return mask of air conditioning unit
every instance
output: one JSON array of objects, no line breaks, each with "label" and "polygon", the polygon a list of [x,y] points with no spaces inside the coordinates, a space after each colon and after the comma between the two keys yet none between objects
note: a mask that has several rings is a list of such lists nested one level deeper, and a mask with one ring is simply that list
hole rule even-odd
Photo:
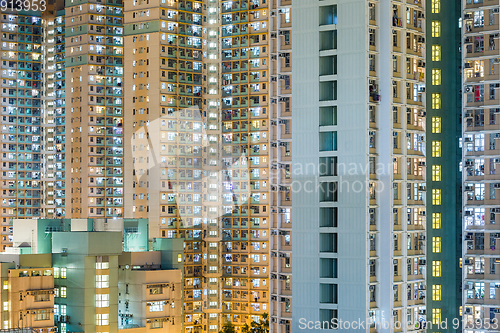
[{"label": "air conditioning unit", "polygon": [[394,259],[393,262],[394,265],[397,265],[398,264],[398,260],[396,259]]},{"label": "air conditioning unit", "polygon": [[370,291],[374,291],[375,289],[375,285],[370,285],[369,289]]},{"label": "air conditioning unit", "polygon": [[500,183],[495,183],[494,186],[494,188],[500,188]]},{"label": "air conditioning unit", "polygon": [[277,16],[277,12],[274,10],[273,9],[270,13],[270,16],[273,17]]},{"label": "air conditioning unit", "polygon": [[466,86],[465,89],[465,93],[469,93],[473,91],[473,90],[472,86]]},{"label": "air conditioning unit", "polygon": [[[467,259],[465,260],[464,261],[464,265],[472,265],[473,264],[472,261],[473,260]],[[468,285],[465,286],[467,287]],[[466,289],[468,288],[466,288],[464,288]]]},{"label": "air conditioning unit", "polygon": [[472,216],[473,215],[472,211],[468,210],[467,209],[464,213],[465,216]]}]

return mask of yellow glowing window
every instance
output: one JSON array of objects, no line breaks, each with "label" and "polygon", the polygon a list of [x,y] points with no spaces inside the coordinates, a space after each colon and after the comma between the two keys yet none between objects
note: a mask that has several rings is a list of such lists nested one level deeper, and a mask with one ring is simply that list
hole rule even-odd
[{"label": "yellow glowing window", "polygon": [[433,229],[441,229],[441,213],[432,213],[432,225]]},{"label": "yellow glowing window", "polygon": [[439,45],[432,45],[432,61],[441,61],[441,46]]},{"label": "yellow glowing window", "polygon": [[3,281],[3,289],[6,290],[8,289],[9,285],[8,286],[8,281],[6,280],[7,281]]},{"label": "yellow glowing window", "polygon": [[441,117],[432,117],[432,133],[438,134],[441,133]]},{"label": "yellow glowing window", "polygon": [[182,262],[182,254],[178,254],[178,261],[179,263]]},{"label": "yellow glowing window", "polygon": [[61,274],[60,275],[62,279],[66,279],[66,268],[61,268],[60,271]]},{"label": "yellow glowing window", "polygon": [[441,85],[441,70],[439,69],[432,69],[432,85]]},{"label": "yellow glowing window", "polygon": [[441,141],[432,141],[432,157],[441,157]]},{"label": "yellow glowing window", "polygon": [[433,93],[432,96],[432,109],[441,109],[441,94],[439,93]]},{"label": "yellow glowing window", "polygon": [[441,285],[433,285],[432,288],[432,297],[433,301],[441,301]]},{"label": "yellow glowing window", "polygon": [[459,316],[462,316],[462,306],[460,306],[459,309]]},{"label": "yellow glowing window", "polygon": [[3,311],[8,311],[9,308],[8,303],[9,302],[3,302]]},{"label": "yellow glowing window", "polygon": [[441,205],[441,189],[433,189],[432,192],[432,204],[435,205]]},{"label": "yellow glowing window", "polygon": [[60,278],[60,268],[56,267],[54,267],[54,278]]},{"label": "yellow glowing window", "polygon": [[432,311],[432,324],[437,325],[439,325],[441,322],[441,309],[437,308],[433,308]]},{"label": "yellow glowing window", "polygon": [[441,181],[441,166],[439,165],[433,165],[432,168],[432,181],[438,182],[436,181]]},{"label": "yellow glowing window", "polygon": [[432,37],[440,37],[441,31],[441,22],[439,21],[432,21]]},{"label": "yellow glowing window", "polygon": [[462,268],[463,261],[462,258],[459,258],[459,268]]},{"label": "yellow glowing window", "polygon": [[67,288],[65,287],[61,287],[60,296],[62,298],[66,298],[67,294]]},{"label": "yellow glowing window", "polygon": [[441,261],[433,261],[432,264],[432,276],[435,277],[441,277]]},{"label": "yellow glowing window", "polygon": [[432,247],[433,253],[441,253],[441,237],[432,237]]},{"label": "yellow glowing window", "polygon": [[437,14],[435,13],[440,13],[440,0],[432,0],[431,6],[432,10],[432,13]]}]

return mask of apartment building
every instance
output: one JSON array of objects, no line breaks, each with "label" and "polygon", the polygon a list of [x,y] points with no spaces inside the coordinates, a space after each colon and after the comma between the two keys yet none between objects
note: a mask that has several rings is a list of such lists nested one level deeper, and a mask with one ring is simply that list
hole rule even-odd
[{"label": "apartment building", "polygon": [[0,242],[3,249],[11,245],[12,239],[11,221],[15,218],[30,218],[60,216],[64,215],[64,84],[64,13],[60,11],[64,3],[56,1],[47,5],[47,10],[43,12],[1,12],[2,56],[2,98],[1,102],[2,124],[2,181],[1,234]]},{"label": "apartment building", "polygon": [[[2,29],[11,32],[3,37],[17,43],[3,44],[4,56],[14,61],[2,63],[11,79],[1,81],[7,92],[17,95],[4,100],[4,132],[16,143],[5,147],[12,162],[3,162],[4,194],[2,212],[4,247],[13,245],[12,224],[15,219],[50,218],[55,220],[35,230],[37,239],[53,226],[55,231],[98,230],[85,225],[91,221],[130,218],[149,219],[149,241],[159,237],[185,239],[186,331],[218,331],[226,319],[240,326],[270,311],[272,327],[288,332],[291,328],[291,34],[291,1],[242,0],[238,1],[93,1],[52,2],[44,14],[27,12],[2,15]],[[18,112],[26,112],[19,102],[38,105],[39,118],[29,130],[35,143],[38,172],[28,174],[17,167],[28,167],[15,145],[29,137],[17,137],[26,127],[15,125]],[[28,84],[40,88],[32,101],[17,97],[28,93],[16,76],[18,63],[31,69],[27,75],[41,81]],[[74,221],[56,225],[59,218],[81,219],[76,228]],[[18,247],[25,239],[16,242],[16,252],[32,251]],[[27,185],[38,186],[35,191],[23,192]],[[38,200],[18,198],[33,193]],[[25,57],[36,65],[25,65]],[[20,124],[29,118],[19,117]],[[19,48],[14,54],[5,52]],[[28,175],[36,180],[24,180]]]},{"label": "apartment building", "polygon": [[270,62],[269,5],[263,1],[134,1],[125,3],[125,113],[133,116],[124,123],[125,141],[132,144],[125,152],[125,191],[132,199],[125,209],[125,215],[150,219],[150,237],[183,238],[185,242],[184,265],[184,319],[186,332],[218,332],[227,319],[239,327],[269,311],[269,273],[270,177],[270,150],[278,151],[270,146]]},{"label": "apartment building", "polygon": [[426,313],[427,286],[426,281],[426,147],[425,40],[426,36],[425,1],[316,1],[310,0],[294,3],[292,37],[294,41],[293,121],[294,169],[294,180],[298,189],[294,192],[293,233],[295,238],[293,262],[294,330],[337,319],[350,323],[362,321],[365,328],[340,326],[351,331],[390,332],[423,332],[429,319]]},{"label": "apartment building", "polygon": [[270,1],[270,17],[269,21],[270,37],[269,44],[270,54],[270,110],[271,124],[269,128],[270,144],[270,153],[269,158],[271,163],[270,176],[271,189],[270,208],[270,247],[271,251],[270,270],[270,329],[274,332],[290,332],[292,325],[292,229],[292,181],[292,142],[291,138],[292,116],[292,40],[291,36],[292,20],[292,1],[288,0]]},{"label": "apartment building", "polygon": [[2,306],[1,313],[3,330],[16,329],[31,329],[37,332],[56,332],[54,313],[54,278],[50,255],[43,254],[29,257],[23,257],[21,261],[14,256],[6,255],[14,261],[0,263],[1,272],[2,288],[1,296]]},{"label": "apartment building", "polygon": [[66,214],[73,218],[94,218],[123,217],[124,197],[124,143],[123,124],[124,120],[123,53],[124,42],[123,19],[123,1],[116,0],[105,4],[95,1],[86,1],[68,2],[65,6],[65,60],[66,96],[65,131],[66,135],[65,146],[69,155],[65,170],[68,180],[67,189]]},{"label": "apartment building", "polygon": [[[429,293],[427,299],[428,318],[438,321],[448,321],[449,328],[430,326],[427,332],[458,332],[457,325],[449,325],[457,318],[461,318],[461,268],[462,248],[461,244],[462,176],[460,166],[462,155],[459,138],[462,138],[461,115],[462,109],[461,96],[457,93],[461,86],[461,52],[460,48],[461,32],[458,23],[461,16],[461,3],[454,1],[434,0],[427,2],[427,17],[426,76],[427,82],[426,89],[427,105],[431,105],[427,110],[427,151],[432,153],[427,156],[427,237],[428,241],[439,241],[441,247],[427,247],[427,284]],[[439,194],[442,198],[440,202],[435,200]],[[467,166],[466,170],[472,172],[472,168]],[[442,150],[438,154],[437,146]]]},{"label": "apartment building", "polygon": [[[37,225],[39,231],[28,241],[22,242],[18,252],[0,254],[2,273],[2,311],[3,329],[28,328],[43,332],[99,332],[116,332],[121,331],[133,333],[148,332],[152,329],[166,328],[178,331],[183,331],[182,302],[183,298],[182,269],[183,239],[155,239],[152,251],[140,250],[135,252],[128,248],[126,239],[134,233],[110,230],[119,223],[104,231],[100,220],[58,220],[65,228],[56,225],[54,220],[38,219],[31,222]],[[31,228],[26,228],[28,220],[16,220],[14,236],[19,239],[33,234]],[[75,231],[84,228],[87,224],[100,230]],[[140,243],[148,244],[148,238],[137,237]],[[121,223],[126,225],[137,221],[126,220]]]},{"label": "apartment building", "polygon": [[162,260],[160,251],[148,252],[133,252],[123,253],[119,258],[119,264],[121,268],[118,273],[119,308],[118,312],[120,332],[127,333],[152,332],[156,329],[164,329],[178,331],[182,331],[183,320],[182,311],[183,291],[180,270],[167,271],[159,269]]},{"label": "apartment building", "polygon": [[[463,99],[463,158],[462,162],[463,200],[463,304],[462,311],[464,322],[463,332],[473,332],[490,330],[496,330],[496,327],[487,327],[500,319],[500,304],[498,300],[500,266],[499,253],[497,242],[500,236],[496,221],[498,217],[498,200],[495,195],[499,187],[497,171],[499,161],[497,139],[500,135],[498,128],[499,98],[498,94],[499,80],[499,49],[498,42],[499,20],[499,5],[493,1],[462,1],[462,15]],[[480,328],[473,328],[475,323]]]}]

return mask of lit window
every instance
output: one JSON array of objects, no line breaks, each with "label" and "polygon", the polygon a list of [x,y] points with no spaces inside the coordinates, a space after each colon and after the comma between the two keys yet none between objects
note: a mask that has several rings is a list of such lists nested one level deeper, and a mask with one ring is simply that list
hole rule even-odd
[{"label": "lit window", "polygon": [[441,301],[441,285],[433,285],[432,288],[432,297],[433,301]]},{"label": "lit window", "polygon": [[179,263],[182,262],[182,254],[178,254],[178,258],[177,259]]},{"label": "lit window", "polygon": [[433,93],[432,96],[432,109],[441,109],[441,94],[439,93]]},{"label": "lit window", "polygon": [[67,296],[67,288],[65,287],[61,287],[60,296],[62,298],[66,298]]},{"label": "lit window", "polygon": [[3,311],[8,311],[9,308],[8,303],[9,302],[3,302]]},{"label": "lit window", "polygon": [[105,307],[109,307],[109,294],[96,294],[96,307],[100,308]]},{"label": "lit window", "polygon": [[96,314],[96,325],[99,326],[104,326],[109,325],[109,314]]},{"label": "lit window", "polygon": [[61,333],[67,333],[67,324],[65,323],[61,323]]},{"label": "lit window", "polygon": [[9,285],[8,286],[8,281],[6,280],[4,281],[3,282],[3,289],[6,290],[8,289]]},{"label": "lit window", "polygon": [[432,247],[433,253],[441,253],[441,237],[432,237]]},{"label": "lit window", "polygon": [[432,10],[432,12],[433,14],[440,13],[440,0],[432,0],[431,6]]},{"label": "lit window", "polygon": [[441,31],[441,22],[439,21],[432,21],[432,37],[440,37]]},{"label": "lit window", "polygon": [[441,85],[441,69],[432,69],[432,85]]},{"label": "lit window", "polygon": [[439,45],[432,45],[432,61],[441,61],[441,46]]},{"label": "lit window", "polygon": [[432,225],[433,229],[440,229],[441,227],[441,213],[432,213]]},{"label": "lit window", "polygon": [[109,288],[109,275],[96,275],[96,288]]},{"label": "lit window", "polygon": [[435,205],[441,205],[441,189],[432,189],[432,204]]},{"label": "lit window", "polygon": [[435,325],[439,325],[441,322],[441,309],[437,308],[433,308],[432,311],[432,324]]},{"label": "lit window", "polygon": [[432,157],[441,157],[441,141],[432,141]]},{"label": "lit window", "polygon": [[60,269],[58,267],[54,267],[54,278],[60,278]]},{"label": "lit window", "polygon": [[61,268],[60,271],[60,276],[62,279],[66,279],[66,268]]},{"label": "lit window", "polygon": [[432,117],[432,133],[439,134],[441,133],[441,117]]},{"label": "lit window", "polygon": [[109,262],[97,262],[96,265],[96,269],[109,269]]},{"label": "lit window", "polygon": [[162,301],[157,301],[153,302],[148,302],[149,307],[149,311],[152,312],[158,312],[163,311],[163,306],[164,302]]},{"label": "lit window", "polygon": [[97,256],[96,259],[96,269],[109,269],[109,257],[107,256]]},{"label": "lit window", "polygon": [[435,277],[441,277],[441,261],[433,261],[432,264],[432,276]]},{"label": "lit window", "polygon": [[439,165],[433,165],[432,168],[432,181],[439,182],[437,181],[441,181],[441,166]]}]

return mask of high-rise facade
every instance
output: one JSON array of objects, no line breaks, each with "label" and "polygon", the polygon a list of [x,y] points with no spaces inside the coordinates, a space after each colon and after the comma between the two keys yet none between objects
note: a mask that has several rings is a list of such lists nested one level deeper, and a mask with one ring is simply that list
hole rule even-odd
[{"label": "high-rise facade", "polygon": [[102,218],[123,217],[124,197],[124,136],[123,132],[124,112],[123,64],[124,60],[123,2],[119,0],[102,3],[95,1],[68,1],[65,6],[65,50],[66,108],[65,118],[66,126],[65,148],[67,155],[65,167],[67,196],[65,204],[66,214],[76,218]]},{"label": "high-rise facade", "polygon": [[[461,83],[460,69],[462,61],[460,47],[461,34],[458,22],[461,16],[461,3],[456,1],[432,0],[427,2],[427,20],[426,73],[427,83],[426,87],[427,101],[427,140],[427,151],[432,153],[427,156],[427,241],[439,242],[441,247],[427,247],[427,284],[428,288],[427,303],[428,318],[442,322],[448,320],[448,328],[432,326],[427,332],[457,332],[457,320],[461,318],[460,309],[462,301],[461,294],[461,266],[462,248],[461,244],[462,178],[460,163],[462,156],[459,138],[462,136],[461,115],[462,106],[460,93]],[[439,194],[442,198],[440,202],[433,199]],[[437,154],[436,147],[440,147],[441,152]]]},{"label": "high-rise facade", "polygon": [[498,207],[497,190],[500,186],[498,172],[498,140],[500,133],[498,128],[499,106],[499,48],[498,44],[499,30],[499,4],[492,1],[462,1],[462,30],[463,118],[463,158],[462,162],[463,214],[463,250],[462,311],[464,322],[463,332],[498,330],[498,325],[500,304],[498,300],[500,267],[498,267],[500,251],[497,245],[500,235],[497,220],[500,211]]},{"label": "high-rise facade", "polygon": [[2,122],[2,171],[1,178],[2,196],[1,211],[2,235],[0,241],[3,250],[12,243],[12,219],[19,218],[60,217],[64,215],[65,193],[65,147],[64,143],[65,131],[65,117],[64,28],[64,13],[61,1],[46,5],[43,12],[14,11],[1,13],[2,53],[2,98],[1,102]]},{"label": "high-rise facade", "polygon": [[3,191],[2,212],[4,247],[12,244],[11,223],[14,218],[61,218],[96,219],[149,218],[149,238],[185,238],[184,274],[185,326],[188,332],[217,331],[227,319],[240,326],[269,312],[272,330],[291,331],[291,184],[291,0],[213,1],[69,1],[50,4],[45,12],[2,13],[4,95],[2,109],[4,138],[10,142],[4,148],[2,181]]},{"label": "high-rise facade", "polygon": [[293,86],[294,96],[293,148],[294,182],[298,189],[294,191],[293,232],[295,238],[293,264],[294,313],[299,313],[300,320],[294,320],[294,329],[314,326],[316,322],[337,319],[349,324],[362,321],[365,327],[340,327],[352,331],[386,331],[425,332],[427,290],[426,277],[426,248],[433,245],[426,240],[426,139],[425,46],[426,30],[424,1],[311,1],[294,3],[292,36],[294,41]]},{"label": "high-rise facade", "polygon": [[10,15],[2,11],[1,17],[2,23],[2,130],[2,236],[1,243],[3,248],[9,245],[12,240],[12,235],[9,231],[9,221],[15,217],[38,217],[43,215],[42,202],[42,118],[42,21],[40,14],[36,15],[21,12]]}]

